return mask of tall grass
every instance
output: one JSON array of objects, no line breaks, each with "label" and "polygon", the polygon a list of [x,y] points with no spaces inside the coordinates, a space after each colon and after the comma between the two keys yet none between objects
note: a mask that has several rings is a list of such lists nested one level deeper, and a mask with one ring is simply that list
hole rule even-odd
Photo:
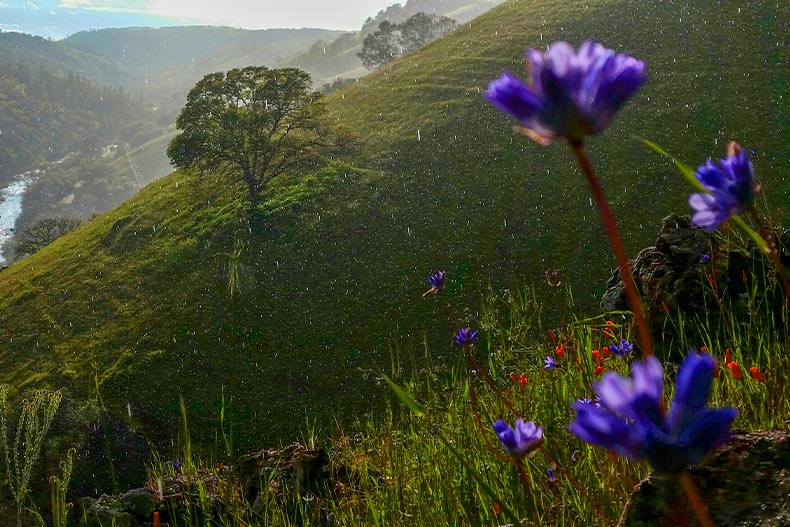
[{"label": "tall grass", "polygon": [[[207,507],[213,513],[184,515],[170,525],[262,526],[267,525],[434,525],[502,525],[517,520],[547,526],[605,526],[616,522],[633,487],[649,472],[646,464],[622,459],[578,440],[565,429],[574,415],[569,405],[578,398],[593,397],[592,384],[602,376],[591,352],[630,336],[630,327],[602,317],[578,319],[568,310],[563,327],[545,328],[540,316],[541,306],[527,289],[497,295],[489,292],[481,318],[485,333],[472,350],[476,363],[486,365],[488,380],[481,369],[469,370],[462,358],[450,369],[434,368],[427,348],[425,360],[410,359],[421,366],[406,374],[398,365],[404,358],[395,359],[390,374],[419,406],[419,415],[404,409],[394,397],[384,412],[366,416],[323,442],[330,456],[326,482],[318,491],[295,489],[287,496],[266,491],[269,482],[261,481],[263,491],[254,506],[240,499],[241,493],[226,491],[233,501],[223,505],[197,496],[194,507]],[[721,360],[710,406],[737,406],[741,411],[734,428],[746,430],[785,428],[790,417],[790,389],[781,377],[789,369],[786,336],[773,318],[756,314],[746,325],[731,318],[726,326],[676,313],[667,323],[705,336],[704,342],[686,343],[680,339],[676,346],[703,346],[720,360],[726,347],[732,349],[732,360],[740,361],[744,375],[737,381]],[[545,446],[532,458],[524,460],[524,481],[504,457],[490,424],[500,418],[512,423],[518,415],[544,426]],[[233,477],[208,463],[197,463],[195,470],[212,472],[233,489]],[[628,371],[628,362],[610,356],[602,360],[605,370]],[[543,368],[543,358],[554,355],[559,367],[550,371]],[[766,378],[758,383],[747,369],[755,364]],[[675,378],[673,362],[665,368],[668,379]],[[151,470],[153,480],[161,476],[162,465]],[[569,291],[565,293],[567,305],[573,305]],[[759,296],[753,295],[746,302],[759,302]]]}]

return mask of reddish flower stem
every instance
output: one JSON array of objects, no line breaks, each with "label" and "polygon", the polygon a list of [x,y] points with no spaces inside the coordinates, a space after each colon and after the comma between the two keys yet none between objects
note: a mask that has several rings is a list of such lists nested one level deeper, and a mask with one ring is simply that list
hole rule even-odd
[{"label": "reddish flower stem", "polygon": [[577,480],[552,457],[544,446],[540,446],[540,450],[549,462],[554,465],[561,474],[565,476],[568,480],[600,517],[608,524],[611,522],[605,513],[600,507],[597,502],[590,497]]},{"label": "reddish flower stem", "polygon": [[749,215],[757,225],[759,234],[765,241],[769,249],[769,256],[774,264],[775,269],[784,294],[786,303],[790,304],[790,277],[788,271],[781,262],[781,258],[777,249],[777,244],[774,240],[776,236],[767,228],[753,206],[749,206],[746,210]]},{"label": "reddish flower stem", "polygon": [[620,271],[625,288],[626,296],[632,312],[638,333],[640,348],[644,357],[652,355],[653,351],[650,333],[640,299],[620,235],[614,217],[600,185],[581,141],[568,141],[591,190],[598,207],[602,220]]},{"label": "reddish flower stem", "polygon": [[495,381],[490,376],[486,369],[481,367],[470,351],[468,353],[468,359],[470,370],[473,370],[482,376],[485,381],[489,386],[497,395],[500,400],[510,411],[514,417],[519,417],[518,413],[511,403],[504,397]]},{"label": "reddish flower stem", "polygon": [[680,482],[692,508],[693,508],[698,519],[702,527],[713,527],[714,525],[709,515],[707,507],[704,503],[702,498],[699,492],[688,473],[684,471],[680,475]]},{"label": "reddish flower stem", "polygon": [[516,465],[519,477],[526,494],[531,498],[533,516],[535,525],[541,525],[538,510],[537,499],[522,465],[518,462]]}]

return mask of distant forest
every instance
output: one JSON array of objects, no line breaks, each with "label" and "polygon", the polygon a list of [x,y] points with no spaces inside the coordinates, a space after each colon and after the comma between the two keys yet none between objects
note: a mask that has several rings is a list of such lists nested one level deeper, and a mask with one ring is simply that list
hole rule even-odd
[{"label": "distant forest", "polygon": [[0,62],[0,161],[0,182],[6,182],[16,174],[29,169],[39,163],[57,161],[70,152],[95,153],[106,145],[119,140],[135,143],[145,141],[146,129],[156,128],[138,100],[123,89],[98,84],[74,72],[64,75],[30,67],[19,61]]}]

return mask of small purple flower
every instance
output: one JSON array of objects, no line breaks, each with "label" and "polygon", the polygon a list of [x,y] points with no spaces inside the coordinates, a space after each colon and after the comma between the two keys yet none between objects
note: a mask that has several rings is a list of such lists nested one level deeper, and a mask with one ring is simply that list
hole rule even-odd
[{"label": "small purple flower", "polygon": [[436,289],[439,290],[443,289],[445,285],[446,275],[445,271],[439,271],[435,273],[429,273],[428,280],[431,286]]},{"label": "small purple flower", "polygon": [[633,344],[625,339],[621,339],[619,346],[617,345],[609,345],[608,347],[610,351],[620,359],[625,359],[633,350]]},{"label": "small purple flower", "polygon": [[454,341],[456,345],[464,347],[470,346],[476,339],[478,335],[478,331],[474,331],[469,328],[459,328],[454,337]]},{"label": "small purple flower", "polygon": [[180,460],[176,459],[171,462],[176,473],[181,471],[182,463]]},{"label": "small purple flower", "polygon": [[484,95],[493,106],[519,120],[531,138],[545,145],[558,137],[577,143],[586,136],[602,132],[610,123],[619,109],[641,86],[646,80],[644,62],[624,54],[618,54],[600,44],[589,41],[583,42],[577,51],[567,42],[558,41],[551,44],[546,52],[533,49],[527,50],[531,80],[531,85],[526,84],[508,72],[504,72],[500,78],[490,83]]},{"label": "small purple flower", "polygon": [[676,472],[700,463],[710,451],[726,442],[730,435],[730,425],[739,412],[734,408],[707,409],[706,405],[716,364],[715,360],[707,354],[692,353],[683,361],[677,374],[675,394],[669,412],[665,412],[662,405],[663,369],[659,360],[653,356],[632,365],[630,378],[624,378],[613,372],[606,374],[601,382],[593,385],[603,404],[600,408],[587,404],[573,403],[576,417],[568,429],[583,440],[633,459],[646,459],[659,472]]},{"label": "small purple flower", "polygon": [[701,254],[700,261],[704,263],[705,263],[709,261],[710,259],[710,255],[706,253],[702,255]]},{"label": "small purple flower", "polygon": [[754,170],[748,155],[737,143],[731,143],[728,149],[728,155],[725,159],[721,159],[716,163],[709,159],[706,164],[698,167],[694,175],[708,193],[693,193],[689,199],[689,205],[694,211],[692,218],[692,223],[703,228],[707,232],[712,232],[731,217],[742,213],[745,207],[753,201],[756,186]]},{"label": "small purple flower", "polygon": [[547,476],[548,480],[552,483],[556,482],[556,477],[553,469],[549,468],[547,471]]},{"label": "small purple flower", "polygon": [[438,271],[434,273],[429,273],[428,278],[431,288],[423,294],[423,297],[434,295],[438,293],[444,289],[446,280],[446,271]]},{"label": "small purple flower", "polygon": [[515,459],[519,460],[532,453],[539,447],[542,442],[542,435],[543,431],[542,427],[537,427],[535,423],[531,421],[526,422],[521,418],[517,419],[515,429],[502,420],[496,421],[493,426],[497,436],[502,443],[509,455]]},{"label": "small purple flower", "polygon": [[555,360],[552,356],[547,356],[544,360],[544,369],[550,371],[556,368],[557,364]]}]

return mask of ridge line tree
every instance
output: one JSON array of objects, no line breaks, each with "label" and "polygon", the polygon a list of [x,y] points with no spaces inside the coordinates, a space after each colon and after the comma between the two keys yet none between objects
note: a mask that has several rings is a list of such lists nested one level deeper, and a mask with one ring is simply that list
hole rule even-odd
[{"label": "ridge line tree", "polygon": [[363,49],[358,55],[366,69],[374,70],[402,55],[420,48],[457,27],[457,22],[449,17],[419,12],[399,24],[394,24],[388,21],[381,22],[375,32],[367,34],[363,41]]},{"label": "ridge line tree", "polygon": [[191,89],[187,97],[187,102],[177,119],[176,125],[182,132],[171,140],[166,152],[175,168],[195,168],[229,174],[241,174],[253,208],[259,201],[262,191],[272,179],[297,166],[314,163],[322,157],[322,149],[330,145],[331,137],[319,119],[325,110],[321,93],[312,91],[310,76],[298,68],[271,69],[258,66],[208,74]]}]

